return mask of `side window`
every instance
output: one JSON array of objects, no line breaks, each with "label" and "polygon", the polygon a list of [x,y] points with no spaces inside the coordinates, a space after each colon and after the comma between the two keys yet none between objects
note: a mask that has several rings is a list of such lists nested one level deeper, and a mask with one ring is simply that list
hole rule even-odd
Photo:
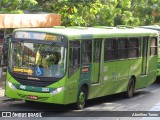
[{"label": "side window", "polygon": [[82,64],[90,64],[92,61],[92,41],[90,40],[83,40],[82,43]]},{"label": "side window", "polygon": [[140,56],[140,49],[139,51],[140,44],[139,46],[140,43],[138,38],[129,38],[129,52],[128,50],[129,54],[128,52],[129,58],[135,58]]},{"label": "side window", "polygon": [[118,59],[124,59],[128,57],[128,44],[127,46],[128,39],[126,38],[119,38],[118,41]]},{"label": "side window", "polygon": [[70,76],[75,72],[76,72],[80,65],[80,42],[78,41],[70,41],[69,57],[69,76]]},{"label": "side window", "polygon": [[158,55],[157,54],[157,38],[151,38],[150,45],[150,56]]},{"label": "side window", "polygon": [[101,49],[102,41],[101,39],[95,39],[94,44],[94,62],[100,62],[101,53]]},{"label": "side window", "polygon": [[104,49],[104,61],[108,61],[117,59],[117,55],[116,44],[116,39],[107,39],[105,40]]}]

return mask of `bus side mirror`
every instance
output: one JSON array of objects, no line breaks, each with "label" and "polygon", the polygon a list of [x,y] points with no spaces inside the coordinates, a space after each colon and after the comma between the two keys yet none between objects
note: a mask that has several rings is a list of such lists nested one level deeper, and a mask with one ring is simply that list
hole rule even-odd
[{"label": "bus side mirror", "polygon": [[12,35],[6,35],[4,39],[3,48],[2,47],[3,59],[3,65],[7,65],[8,55],[8,46],[11,39]]},{"label": "bus side mirror", "polygon": [[8,53],[8,45],[9,44],[5,43],[4,42],[2,51],[3,57],[2,56],[3,63],[1,62],[2,65],[7,65]]}]

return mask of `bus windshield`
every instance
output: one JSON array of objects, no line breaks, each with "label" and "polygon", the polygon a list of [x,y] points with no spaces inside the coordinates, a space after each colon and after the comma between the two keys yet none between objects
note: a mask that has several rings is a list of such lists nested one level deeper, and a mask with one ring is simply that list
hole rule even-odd
[{"label": "bus windshield", "polygon": [[55,77],[59,78],[64,76],[65,72],[66,52],[66,48],[61,46],[57,46],[54,42],[51,44],[33,43],[19,42],[15,41],[11,43],[11,47],[10,56],[9,67],[11,72],[21,74],[34,76],[45,77]]}]

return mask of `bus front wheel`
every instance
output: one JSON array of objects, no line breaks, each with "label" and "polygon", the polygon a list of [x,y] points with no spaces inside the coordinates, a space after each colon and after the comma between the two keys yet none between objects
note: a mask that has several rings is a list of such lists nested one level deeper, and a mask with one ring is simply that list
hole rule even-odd
[{"label": "bus front wheel", "polygon": [[84,108],[87,97],[87,92],[85,88],[85,87],[82,86],[79,92],[77,101],[76,105],[76,109],[80,109]]},{"label": "bus front wheel", "polygon": [[133,95],[135,91],[135,82],[133,78],[131,77],[128,84],[127,91],[126,90],[125,95],[127,98],[131,98]]},{"label": "bus front wheel", "polygon": [[32,105],[36,103],[33,101],[25,100],[26,104],[31,105]]}]

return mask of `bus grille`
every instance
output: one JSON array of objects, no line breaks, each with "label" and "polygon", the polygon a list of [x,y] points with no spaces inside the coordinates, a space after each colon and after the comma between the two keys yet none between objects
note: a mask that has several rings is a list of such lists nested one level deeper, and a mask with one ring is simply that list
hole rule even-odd
[{"label": "bus grille", "polygon": [[25,79],[15,78],[20,84],[28,86],[42,87],[43,87],[49,86],[50,85],[56,82],[54,81],[46,81],[48,80],[44,81],[38,80],[40,81],[36,80],[31,80]]}]

